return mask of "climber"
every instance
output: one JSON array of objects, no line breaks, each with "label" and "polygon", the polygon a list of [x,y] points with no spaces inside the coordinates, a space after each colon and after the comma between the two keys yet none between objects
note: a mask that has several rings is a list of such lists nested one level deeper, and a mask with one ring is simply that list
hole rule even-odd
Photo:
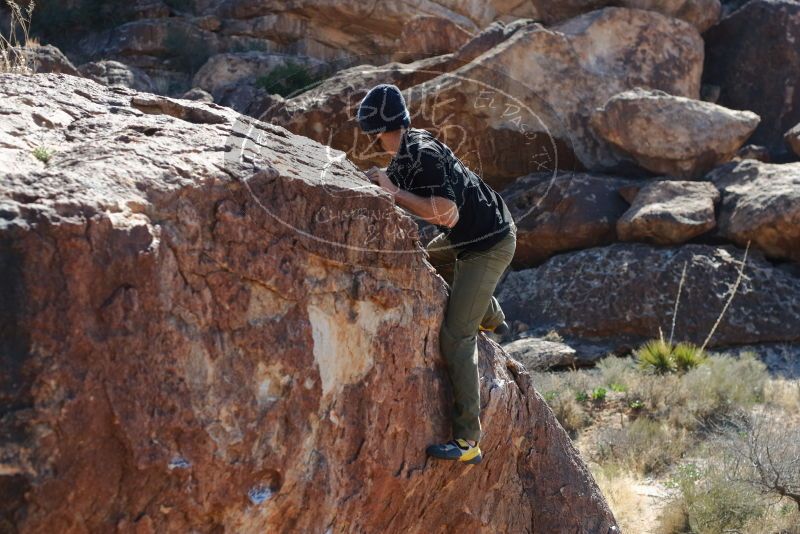
[{"label": "climber", "polygon": [[427,131],[410,127],[410,116],[399,88],[391,84],[379,84],[372,88],[358,105],[357,118],[360,128],[385,151],[393,156],[386,169],[373,167],[366,172],[370,180],[390,193],[398,204],[424,220],[437,226],[440,232],[426,247],[430,261],[448,284],[449,299],[440,330],[440,350],[446,362],[453,389],[453,440],[427,447],[426,453],[432,457],[475,464],[483,460],[479,442],[482,436],[480,417],[480,381],[478,367],[477,337],[479,330],[505,334],[509,329],[505,316],[493,294],[499,279],[512,260],[516,246],[516,228],[508,207],[499,195],[456,157],[450,148]]}]

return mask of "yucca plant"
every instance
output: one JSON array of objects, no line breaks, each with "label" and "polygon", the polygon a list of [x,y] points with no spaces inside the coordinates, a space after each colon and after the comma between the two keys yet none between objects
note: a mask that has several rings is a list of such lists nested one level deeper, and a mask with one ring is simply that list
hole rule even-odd
[{"label": "yucca plant", "polygon": [[673,372],[678,368],[672,354],[672,347],[662,338],[658,338],[647,342],[636,350],[635,354],[640,369],[653,371],[658,374],[664,374]]},{"label": "yucca plant", "polygon": [[687,371],[696,367],[703,363],[707,358],[704,352],[698,346],[688,342],[681,342],[672,348],[672,355],[678,371],[683,372]]}]

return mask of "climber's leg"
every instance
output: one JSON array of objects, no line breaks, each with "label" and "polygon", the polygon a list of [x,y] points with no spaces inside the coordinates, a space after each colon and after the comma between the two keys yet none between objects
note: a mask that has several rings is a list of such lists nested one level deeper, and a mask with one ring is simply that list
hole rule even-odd
[{"label": "climber's leg", "polygon": [[[444,279],[448,285],[448,290],[452,285],[454,268],[458,251],[451,244],[444,234],[439,234],[430,241],[426,247],[430,263],[435,267],[437,271]],[[506,319],[496,298],[492,296],[488,306],[480,324],[484,328],[488,330],[492,330]]]},{"label": "climber's leg", "polygon": [[454,394],[453,437],[477,441],[481,438],[478,360],[477,349],[477,334],[480,323],[485,314],[499,279],[511,261],[516,247],[516,232],[511,232],[502,240],[487,251],[465,251],[460,254],[455,266],[452,287],[440,333],[440,348],[447,363]]},{"label": "climber's leg", "polygon": [[456,259],[457,250],[453,248],[451,244],[444,234],[439,234],[430,241],[426,247],[426,251],[428,255],[430,263],[444,279],[448,285],[448,289],[452,284],[454,267]]}]

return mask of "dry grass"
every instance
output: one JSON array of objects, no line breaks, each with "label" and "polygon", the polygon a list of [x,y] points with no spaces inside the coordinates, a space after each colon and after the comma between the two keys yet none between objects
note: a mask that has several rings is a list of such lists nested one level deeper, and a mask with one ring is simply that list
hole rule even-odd
[{"label": "dry grass", "polygon": [[643,534],[656,523],[658,515],[664,502],[660,494],[662,490],[628,471],[613,467],[590,464],[590,468],[599,487],[614,515],[622,531]]},{"label": "dry grass", "polygon": [[22,73],[27,74],[32,72],[31,57],[25,53],[24,49],[39,43],[31,39],[29,35],[30,26],[35,3],[31,0],[24,10],[15,0],[5,0],[10,12],[10,25],[7,36],[0,32],[0,72]]}]

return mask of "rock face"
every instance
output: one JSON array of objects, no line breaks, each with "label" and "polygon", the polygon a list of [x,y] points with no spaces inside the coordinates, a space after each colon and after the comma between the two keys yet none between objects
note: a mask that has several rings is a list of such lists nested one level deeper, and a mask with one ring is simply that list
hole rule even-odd
[{"label": "rock face", "polygon": [[784,136],[784,140],[786,144],[793,152],[796,156],[800,157],[800,123],[799,123],[788,131]]},{"label": "rock face", "polygon": [[518,229],[517,244],[514,261],[515,266],[536,266],[558,252],[609,244],[617,240],[616,229],[617,221],[629,207],[618,191],[637,182],[611,176],[582,173],[535,173],[518,178],[512,185],[502,191],[501,195],[508,205]]},{"label": "rock face", "polygon": [[646,241],[664,245],[681,243],[715,228],[715,204],[720,200],[720,193],[713,184],[706,182],[690,182],[666,180],[653,182],[642,188],[636,196],[629,210],[624,213],[617,222],[617,234],[622,241]]},{"label": "rock face", "polygon": [[79,70],[82,75],[95,81],[110,86],[119,86],[128,87],[137,91],[148,92],[154,92],[155,88],[152,81],[149,76],[139,69],[129,66],[117,61],[109,60],[105,61],[93,62],[79,66]]},{"label": "rock face", "polygon": [[418,127],[438,127],[448,144],[461,147],[462,158],[494,185],[501,188],[515,177],[544,169],[571,169],[583,167],[595,170],[614,170],[621,162],[608,144],[595,134],[589,124],[591,113],[613,95],[636,86],[645,86],[696,99],[699,93],[703,43],[697,31],[686,23],[649,11],[620,8],[606,8],[586,14],[550,28],[533,25],[518,30],[509,38],[461,68],[411,88],[406,99],[413,113],[419,114]]},{"label": "rock face", "polygon": [[761,117],[761,121],[750,142],[767,146],[776,153],[785,151],[781,135],[800,121],[800,46],[800,3],[792,0],[752,0],[705,33],[706,51],[703,81],[720,86],[719,104],[734,109],[753,111]]},{"label": "rock face", "polygon": [[[373,165],[386,166],[390,157],[379,147],[370,144],[354,120],[358,104],[370,88],[379,83],[391,83],[397,85],[401,90],[409,88],[466,64],[523,28],[535,23],[521,20],[507,25],[500,22],[493,23],[455,52],[407,63],[394,62],[379,66],[359,65],[339,70],[316,87],[297,96],[267,105],[263,113],[257,116],[262,120],[280,125],[294,132],[346,152],[349,158],[363,168]],[[414,116],[421,116],[416,111],[410,110]]]},{"label": "rock face", "polygon": [[593,114],[591,122],[593,128],[607,141],[635,159],[641,166],[656,173],[685,178],[699,178],[715,166],[729,160],[744,143],[759,123],[759,117],[752,112],[732,110],[707,102],[671,95],[662,91],[637,89],[615,95]]},{"label": "rock face", "polygon": [[[521,321],[540,330],[554,329],[561,335],[568,334],[588,339],[599,338],[613,339],[617,343],[639,343],[659,336],[659,326],[667,336],[670,331],[674,307],[684,263],[688,262],[676,323],[675,339],[702,343],[719,315],[736,280],[744,250],[729,245],[719,246],[688,244],[678,247],[661,247],[638,243],[618,244],[557,255],[536,269],[511,272],[501,284],[497,296],[508,318]],[[800,278],[772,266],[758,251],[751,248],[739,288],[709,345],[720,346],[773,341],[797,341],[800,337]]]},{"label": "rock face", "polygon": [[767,255],[776,258],[788,258],[800,262],[800,163],[780,164],[766,164],[751,159],[728,164],[715,169],[708,177],[720,191],[722,196],[718,222],[720,236],[744,246],[749,239]]},{"label": "rock face", "polygon": [[529,370],[545,370],[556,367],[568,366],[576,362],[576,351],[567,345],[562,343],[531,337],[519,339],[503,345],[503,349],[513,358],[521,362]]},{"label": "rock face", "polygon": [[720,0],[554,0],[533,0],[533,10],[531,16],[550,24],[561,21],[604,6],[611,5],[650,10],[681,19],[694,25],[701,33],[718,21],[721,10]]},{"label": "rock face", "polygon": [[61,73],[76,76],[80,76],[79,72],[71,62],[57,47],[50,45],[37,45],[17,49],[26,59],[32,71],[36,73]]},{"label": "rock face", "polygon": [[312,60],[308,58],[299,58],[282,54],[268,53],[256,51],[218,54],[210,58],[196,74],[192,82],[193,86],[204,90],[212,94],[216,101],[221,101],[227,92],[231,91],[241,84],[256,84],[259,77],[265,76],[277,68],[284,67],[291,63],[312,70],[323,65],[321,62]]},{"label": "rock face", "polygon": [[392,61],[407,62],[450,53],[458,49],[471,39],[473,34],[449,19],[431,16],[418,16],[405,24],[396,45],[397,50],[392,57]]},{"label": "rock face", "polygon": [[[156,532],[438,532],[446,528],[485,532],[615,532],[614,519],[579,455],[522,368],[482,335],[480,339],[485,461],[469,467],[425,460],[424,446],[449,436],[449,385],[437,345],[446,286],[427,261],[415,238],[415,225],[378,188],[368,183],[343,155],[279,127],[250,120],[216,105],[149,95],[64,75],[0,76],[1,257],[0,350],[0,518],[3,528],[26,532],[87,531]],[[42,144],[55,150],[46,162],[31,155]]]},{"label": "rock face", "polygon": [[[429,58],[429,64],[366,66],[339,73],[334,83],[309,95],[303,95],[296,106],[289,100],[283,117],[269,117],[292,131],[317,139],[332,139],[331,146],[344,151],[357,162],[364,145],[354,144],[360,133],[354,121],[344,122],[341,117],[353,117],[360,99],[375,80],[394,83],[402,89],[415,127],[428,129],[452,148],[462,161],[498,190],[518,177],[545,169],[613,169],[621,166],[621,158],[589,127],[590,114],[614,94],[642,85],[682,96],[698,98],[703,54],[702,38],[690,24],[649,11],[606,7],[550,28],[527,22],[498,44],[491,40],[499,31],[477,36],[472,42],[492,46],[465,64],[455,54],[451,57]],[[346,92],[339,88],[343,85],[352,87]],[[353,76],[355,69],[365,73]]]}]

